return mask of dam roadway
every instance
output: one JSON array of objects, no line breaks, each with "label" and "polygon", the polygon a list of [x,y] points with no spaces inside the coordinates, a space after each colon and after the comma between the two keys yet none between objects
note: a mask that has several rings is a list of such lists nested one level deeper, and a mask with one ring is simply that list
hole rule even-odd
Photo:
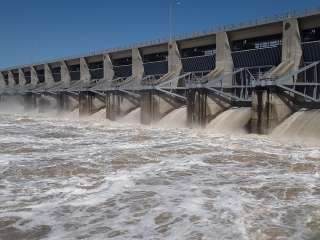
[{"label": "dam roadway", "polygon": [[65,58],[34,64],[12,67],[0,70],[0,88],[1,102],[14,97],[20,99],[26,110],[38,109],[43,112],[48,108],[55,108],[62,112],[69,112],[79,109],[80,116],[87,116],[103,110],[107,119],[115,121],[131,114],[139,115],[139,121],[143,124],[150,124],[158,122],[165,118],[172,118],[171,114],[184,114],[188,126],[193,127],[217,126],[232,120],[232,116],[229,112],[236,112],[241,119],[241,125],[249,133],[267,134],[274,130],[279,124],[301,109],[320,109],[320,11],[312,11],[301,14],[295,14],[234,26],[220,28],[216,32],[194,35],[189,37],[138,45],[131,48],[112,49],[84,56]]}]

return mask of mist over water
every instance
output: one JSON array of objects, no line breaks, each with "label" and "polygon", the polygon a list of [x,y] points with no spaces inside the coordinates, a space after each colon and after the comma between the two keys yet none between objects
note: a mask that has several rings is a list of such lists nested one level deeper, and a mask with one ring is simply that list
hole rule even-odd
[{"label": "mist over water", "polygon": [[[53,114],[25,113],[8,113],[0,106],[0,239],[133,239],[175,239],[182,240],[201,239],[205,240],[220,239],[260,240],[279,239],[318,239],[320,220],[320,149],[316,147],[279,143],[266,136],[219,134],[207,130],[193,130],[185,128],[170,129],[128,124],[121,122],[102,121],[103,111],[98,112],[94,116],[80,120],[77,116],[78,110],[63,117]],[[174,115],[181,120],[181,109],[169,116],[166,121]],[[140,113],[138,108],[128,118],[134,119]]]}]

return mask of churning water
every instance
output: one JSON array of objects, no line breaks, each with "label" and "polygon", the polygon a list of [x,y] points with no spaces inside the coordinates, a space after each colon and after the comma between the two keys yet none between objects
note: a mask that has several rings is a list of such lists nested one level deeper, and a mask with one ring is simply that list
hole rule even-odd
[{"label": "churning water", "polygon": [[315,143],[320,145],[320,110],[300,110],[292,115],[276,128],[272,133],[273,137],[285,140],[289,139],[297,142],[301,141],[302,138],[304,142],[311,144]]},{"label": "churning water", "polygon": [[0,114],[0,239],[33,239],[49,239],[53,240],[70,239],[128,239],[209,240],[234,239],[238,240],[305,239],[319,239],[320,213],[320,149],[279,143],[265,137],[249,135],[237,136],[208,133],[208,130],[168,129],[128,125],[106,121],[81,120],[40,115],[16,114]]}]

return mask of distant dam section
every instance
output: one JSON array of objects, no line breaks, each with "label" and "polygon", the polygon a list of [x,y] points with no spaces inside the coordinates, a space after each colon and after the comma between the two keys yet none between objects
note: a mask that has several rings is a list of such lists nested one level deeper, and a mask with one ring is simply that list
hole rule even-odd
[{"label": "distant dam section", "polygon": [[255,24],[242,25],[188,38],[177,38],[171,41],[140,45],[130,49],[112,50],[76,58],[62,58],[54,61],[8,68],[0,70],[0,108],[9,110],[15,106],[22,111],[49,112],[84,117],[89,117],[133,124],[153,125],[168,128],[199,128],[216,133],[241,134],[267,134],[279,138],[295,138],[302,136],[312,139],[320,139],[319,124],[320,117],[320,12],[312,11],[275,19],[266,19]]}]

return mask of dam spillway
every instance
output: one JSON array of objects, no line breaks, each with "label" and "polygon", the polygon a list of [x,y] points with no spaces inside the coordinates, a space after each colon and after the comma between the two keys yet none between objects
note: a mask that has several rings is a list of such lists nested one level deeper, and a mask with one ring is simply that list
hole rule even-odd
[{"label": "dam spillway", "polygon": [[0,240],[110,239],[121,240],[125,239],[198,240],[213,239],[240,240],[301,239],[312,240],[319,239],[320,211],[320,169],[319,50],[319,13],[311,12],[222,29],[217,32],[127,48],[15,67],[0,70]]},{"label": "dam spillway", "polygon": [[[46,111],[51,108],[61,112],[79,112],[80,116],[86,117],[99,112],[101,117],[105,112],[105,118],[114,121],[137,122],[149,125],[185,125],[192,128],[202,127],[215,131],[225,125],[236,131],[261,134],[268,134],[293,114],[301,109],[320,109],[320,13],[315,11],[281,18],[267,20],[253,24],[230,28],[225,28],[219,31],[187,38],[175,38],[174,40],[141,45],[130,48],[111,50],[75,58],[64,58],[48,62],[8,68],[0,70],[0,86],[1,102],[5,103],[7,98],[18,97],[26,110]],[[238,122],[232,117],[241,118]],[[236,130],[236,122],[239,126]]]}]

